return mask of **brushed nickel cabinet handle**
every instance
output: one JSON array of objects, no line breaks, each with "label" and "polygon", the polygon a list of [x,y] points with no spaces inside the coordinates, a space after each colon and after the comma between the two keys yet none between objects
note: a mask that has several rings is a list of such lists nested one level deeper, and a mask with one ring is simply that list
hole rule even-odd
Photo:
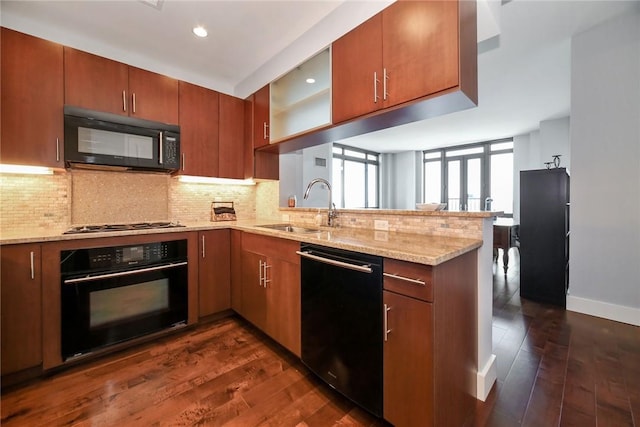
[{"label": "brushed nickel cabinet handle", "polygon": [[126,90],[123,90],[122,92],[123,110],[125,112],[127,112],[127,103]]},{"label": "brushed nickel cabinet handle", "polygon": [[182,153],[182,171],[185,171],[185,153]]},{"label": "brushed nickel cabinet handle", "polygon": [[132,111],[135,115],[136,111],[136,96],[135,91],[132,95]]},{"label": "brushed nickel cabinet handle", "polygon": [[30,253],[30,269],[31,279],[34,280],[35,278],[35,254],[32,250]]},{"label": "brushed nickel cabinet handle", "polygon": [[413,279],[401,276],[394,274],[388,273],[384,272],[386,273],[383,273],[383,276],[408,282],[417,285],[422,286],[426,286],[426,282],[418,279]]},{"label": "brushed nickel cabinet handle", "polygon": [[264,268],[264,287],[267,288],[267,284],[271,282],[271,279],[268,279],[268,273],[267,269],[272,267],[266,263],[268,262],[266,262],[263,264]]},{"label": "brushed nickel cabinet handle", "polygon": [[202,239],[202,258],[204,259],[206,255],[205,254],[205,237],[203,234]]},{"label": "brushed nickel cabinet handle", "polygon": [[60,150],[59,139],[57,136],[56,141],[56,162],[59,162],[60,160]]},{"label": "brushed nickel cabinet handle", "polygon": [[263,287],[263,265],[262,260],[259,260],[259,286],[262,287]]},{"label": "brushed nickel cabinet handle", "polygon": [[158,158],[159,164],[163,164],[163,145],[164,133],[161,131],[159,134],[159,154]]},{"label": "brushed nickel cabinet handle", "polygon": [[378,98],[379,98],[377,94],[377,86],[379,81],[378,81],[377,77],[377,73],[378,72],[374,71],[373,76],[374,92],[373,99],[374,103],[377,103]]},{"label": "brushed nickel cabinet handle", "polygon": [[263,122],[263,139],[266,140],[268,139],[269,135],[268,136],[268,132],[269,124],[268,126],[267,122]]},{"label": "brushed nickel cabinet handle", "polygon": [[391,309],[387,304],[384,304],[384,341],[387,342],[388,340],[388,336],[389,334],[392,330],[388,328],[388,314]]},{"label": "brushed nickel cabinet handle", "polygon": [[387,88],[388,74],[386,68],[384,68],[383,71],[383,100],[385,100],[386,101],[388,97]]}]

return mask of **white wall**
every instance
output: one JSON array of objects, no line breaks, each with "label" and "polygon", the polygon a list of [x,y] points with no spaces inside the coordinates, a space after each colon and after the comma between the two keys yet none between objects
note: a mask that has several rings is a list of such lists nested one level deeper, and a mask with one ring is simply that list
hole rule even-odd
[{"label": "white wall", "polygon": [[520,214],[520,182],[519,175],[522,170],[542,169],[546,167],[545,162],[552,161],[554,154],[560,154],[560,167],[565,167],[569,169],[571,164],[570,147],[570,117],[564,117],[562,118],[542,121],[538,130],[522,135],[514,137],[514,209],[513,214],[515,222],[519,222]]},{"label": "white wall", "polygon": [[[279,190],[280,194],[279,206],[287,206],[287,200],[290,195],[295,195],[297,199],[297,206],[302,207],[315,207],[328,208],[329,195],[328,190],[324,184],[319,183],[314,185],[307,200],[303,200],[304,193],[310,181],[316,178],[323,178],[330,182],[332,177],[332,142],[314,147],[290,153],[280,155],[279,170]],[[321,158],[326,159],[326,167],[315,166],[315,158]],[[334,204],[336,195],[334,193]]]},{"label": "white wall", "polygon": [[571,197],[570,294],[567,300],[567,309],[640,325],[640,72],[640,2],[634,14],[626,15],[575,36],[572,40],[571,141]]},{"label": "white wall", "polygon": [[416,203],[420,203],[422,190],[420,184],[422,174],[421,169],[421,152],[411,151],[396,153],[392,155],[392,175],[390,191],[391,191],[390,198],[391,204],[390,209],[415,209]]}]

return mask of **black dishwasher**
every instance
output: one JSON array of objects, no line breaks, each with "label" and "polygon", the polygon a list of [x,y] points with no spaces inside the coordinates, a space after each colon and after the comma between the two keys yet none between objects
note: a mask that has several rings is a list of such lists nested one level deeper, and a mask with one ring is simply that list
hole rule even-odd
[{"label": "black dishwasher", "polygon": [[382,417],[383,374],[382,291],[382,258],[343,250],[301,243],[301,350],[302,361],[317,375],[338,391],[376,416]]}]

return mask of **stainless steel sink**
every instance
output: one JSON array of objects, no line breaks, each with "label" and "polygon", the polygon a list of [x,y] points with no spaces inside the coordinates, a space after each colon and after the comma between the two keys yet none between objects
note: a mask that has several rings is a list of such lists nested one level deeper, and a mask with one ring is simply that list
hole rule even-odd
[{"label": "stainless steel sink", "polygon": [[265,228],[279,231],[295,233],[316,233],[321,230],[315,229],[302,227],[294,226],[290,224],[268,224],[266,225],[258,225],[257,227]]}]

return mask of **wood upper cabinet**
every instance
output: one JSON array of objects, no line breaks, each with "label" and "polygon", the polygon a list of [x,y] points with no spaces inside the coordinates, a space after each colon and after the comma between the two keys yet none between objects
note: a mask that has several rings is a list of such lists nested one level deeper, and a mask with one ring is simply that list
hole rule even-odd
[{"label": "wood upper cabinet", "polygon": [[129,90],[131,94],[130,100],[131,102],[130,116],[166,123],[177,124],[179,119],[179,114],[178,110],[179,98],[178,80],[159,74],[133,67],[129,67]]},{"label": "wood upper cabinet", "polygon": [[115,61],[65,46],[64,51],[64,103],[89,109],[173,124],[178,123],[178,81],[169,77],[134,67]]},{"label": "wood upper cabinet", "polygon": [[270,115],[269,116],[270,90],[269,85],[267,85],[249,97],[245,102],[245,120],[247,124],[245,134],[247,138],[245,154],[245,176],[260,179],[266,179],[275,180],[279,179],[279,154],[261,151],[256,151],[257,148],[269,145]]},{"label": "wood upper cabinet", "polygon": [[381,109],[383,103],[381,95],[382,87],[382,14],[377,14],[336,41],[332,45],[332,123],[338,123]]},{"label": "wood upper cabinet", "polygon": [[[462,79],[477,79],[474,53],[468,53],[468,46],[475,43],[475,24],[468,19],[469,14],[475,16],[475,2],[455,1],[404,1],[400,0],[333,43],[333,123],[338,123],[382,109],[391,107],[441,92],[463,84]],[[470,63],[462,67],[461,58],[463,54]],[[464,31],[460,31],[463,19],[465,23]],[[467,35],[474,32],[472,41]],[[476,87],[473,97],[477,97],[477,82]]]},{"label": "wood upper cabinet", "polygon": [[179,120],[181,135],[181,145],[182,155],[180,173],[184,175],[218,177],[219,159],[219,127],[218,123],[219,107],[219,93],[196,85],[179,81]]},{"label": "wood upper cabinet", "polygon": [[1,298],[1,371],[2,375],[14,373],[29,368],[36,367],[42,364],[42,321],[41,250],[40,245],[35,244],[3,245],[0,252]]},{"label": "wood upper cabinet", "polygon": [[199,293],[199,318],[205,317],[231,308],[231,275],[230,230],[212,230],[199,232],[199,259],[198,263]]},{"label": "wood upper cabinet", "polygon": [[63,154],[63,46],[55,43],[1,27],[1,122],[0,163],[60,167],[64,166]]},{"label": "wood upper cabinet", "polygon": [[270,103],[270,94],[269,85],[267,85],[256,92],[253,96],[253,145],[254,149],[269,144],[270,116],[270,111],[269,107]]},{"label": "wood upper cabinet", "polygon": [[244,100],[224,94],[219,94],[219,177],[226,178],[245,179],[244,171],[245,129],[244,115],[245,113],[245,105]]},{"label": "wood upper cabinet", "polygon": [[249,233],[242,233],[242,315],[259,328],[269,335],[275,340],[298,356],[301,354],[300,341],[300,271],[299,258],[295,251],[299,249],[299,242],[257,235]]}]

